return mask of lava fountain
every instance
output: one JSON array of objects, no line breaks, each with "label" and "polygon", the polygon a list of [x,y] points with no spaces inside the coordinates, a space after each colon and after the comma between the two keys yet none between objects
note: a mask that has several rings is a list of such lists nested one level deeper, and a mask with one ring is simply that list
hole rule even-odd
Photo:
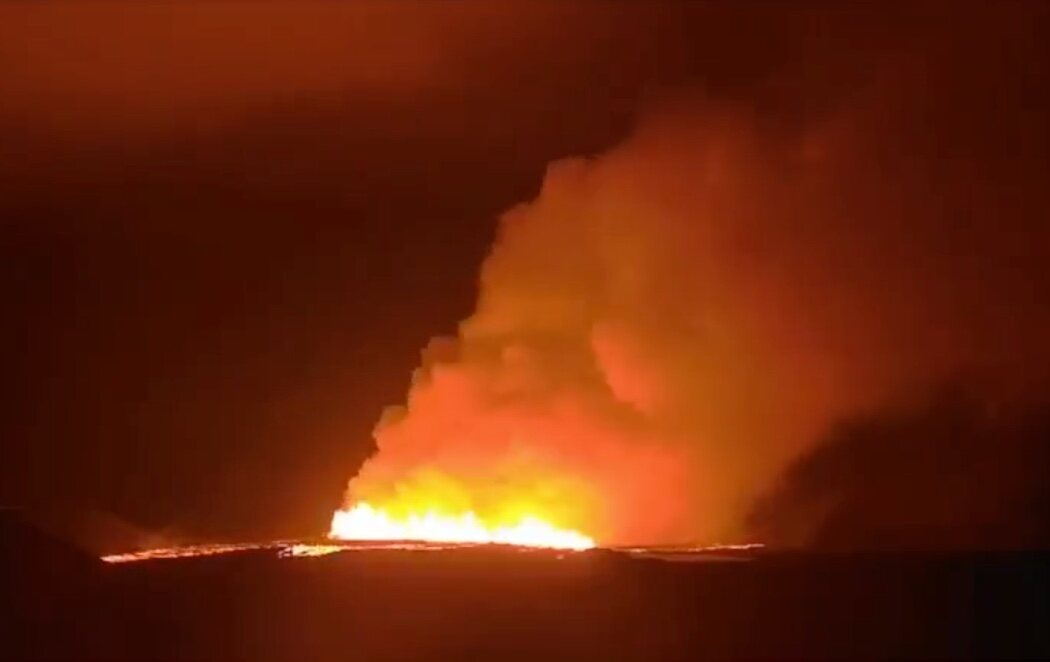
[{"label": "lava fountain", "polygon": [[446,515],[433,511],[397,518],[366,503],[359,503],[351,508],[338,510],[333,516],[329,537],[342,540],[417,540],[431,542],[466,543],[488,543],[547,548],[581,550],[593,548],[595,544],[591,538],[576,531],[558,528],[536,516],[528,515],[511,524],[491,526],[484,523],[472,511],[456,515]]}]

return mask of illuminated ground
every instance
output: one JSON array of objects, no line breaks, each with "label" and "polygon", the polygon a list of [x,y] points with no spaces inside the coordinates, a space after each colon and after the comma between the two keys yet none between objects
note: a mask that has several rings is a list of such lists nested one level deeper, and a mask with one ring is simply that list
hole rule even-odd
[{"label": "illuminated ground", "polygon": [[44,560],[43,548],[17,560],[0,622],[12,633],[0,638],[0,658],[101,659],[404,660],[620,660],[876,658],[1034,658],[1050,656],[1050,636],[1045,629],[1050,554],[825,554],[696,548],[565,551],[496,545],[412,543],[340,543],[312,540],[174,548],[84,564],[63,553]]},{"label": "illuminated ground", "polygon": [[[553,553],[557,558],[569,554],[584,553],[570,550],[548,550],[523,546],[482,543],[446,543],[410,541],[368,541],[292,540],[255,543],[221,543],[167,547],[106,555],[101,557],[104,562],[114,564],[155,560],[203,557],[242,552],[272,552],[280,558],[315,557],[338,553],[386,550],[414,551],[418,552],[481,548],[501,548],[522,553]],[[637,558],[657,558],[674,561],[728,558],[745,559],[763,547],[758,544],[730,545],[608,548],[604,550],[618,553]]]}]

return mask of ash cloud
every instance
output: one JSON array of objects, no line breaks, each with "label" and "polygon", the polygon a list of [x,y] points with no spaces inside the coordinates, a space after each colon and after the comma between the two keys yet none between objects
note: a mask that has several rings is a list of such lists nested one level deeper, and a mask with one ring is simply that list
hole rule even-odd
[{"label": "ash cloud", "polygon": [[[458,337],[434,342],[415,376],[406,406],[390,410],[376,429],[377,453],[351,482],[347,497],[405,506],[421,499],[496,514],[529,504],[608,543],[729,540],[754,535],[756,521],[792,514],[795,491],[807,492],[811,474],[792,462],[817,462],[818,485],[847,488],[822,472],[859,471],[894,492],[898,476],[915,475],[901,449],[926,426],[937,440],[949,439],[955,416],[910,419],[853,443],[849,433],[830,433],[843,419],[916,400],[959,371],[975,370],[1028,396],[1046,386],[1050,283],[1044,267],[1049,255],[1045,65],[1038,31],[1016,17],[891,47],[867,75],[851,81],[796,78],[794,85],[765,87],[748,101],[727,102],[697,97],[663,103],[644,115],[635,133],[623,144],[595,157],[553,162],[536,199],[506,212],[498,238],[482,269],[477,309],[460,327]],[[978,424],[962,474],[987,471],[977,457],[1011,455],[1029,439]],[[905,483],[898,489],[914,498],[886,512],[906,519],[910,501],[937,498]],[[930,442],[930,469],[951,445]],[[767,496],[791,466],[781,496]],[[862,460],[869,447],[879,449],[871,463]],[[1021,465],[1003,460],[1003,472]]]}]

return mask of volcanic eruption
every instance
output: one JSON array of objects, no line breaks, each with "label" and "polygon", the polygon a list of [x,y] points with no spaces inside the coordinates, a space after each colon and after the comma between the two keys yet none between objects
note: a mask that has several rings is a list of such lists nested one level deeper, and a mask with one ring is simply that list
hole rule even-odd
[{"label": "volcanic eruption", "polygon": [[[921,396],[947,378],[969,369],[1007,380],[1048,374],[1045,332],[1050,326],[1045,269],[1047,199],[1041,180],[1015,168],[1031,117],[1011,115],[957,77],[959,53],[950,45],[924,52],[921,68],[903,55],[834,99],[801,103],[805,93],[759,105],[691,98],[666,103],[645,114],[634,133],[621,144],[595,157],[565,159],[550,164],[537,198],[504,213],[495,243],[481,270],[477,306],[452,338],[437,338],[425,349],[404,405],[387,409],[375,429],[376,451],[350,482],[343,506],[333,517],[331,537],[525,542],[561,546],[562,539],[619,545],[746,540],[747,512],[791,461],[814,446],[842,418]],[[1012,139],[981,141],[993,124],[1019,127]],[[969,110],[950,123],[929,122],[961,106]]]}]

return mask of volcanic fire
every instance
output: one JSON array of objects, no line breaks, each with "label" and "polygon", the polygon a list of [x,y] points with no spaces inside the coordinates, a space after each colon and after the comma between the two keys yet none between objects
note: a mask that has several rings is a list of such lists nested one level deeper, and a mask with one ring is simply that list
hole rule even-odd
[{"label": "volcanic fire", "polygon": [[448,516],[434,511],[397,518],[362,501],[351,508],[336,511],[333,516],[330,533],[331,538],[343,540],[418,540],[432,542],[475,543],[489,543],[548,548],[582,550],[593,548],[595,544],[591,538],[576,531],[557,528],[539,517],[527,515],[512,524],[488,525],[471,512]]}]

